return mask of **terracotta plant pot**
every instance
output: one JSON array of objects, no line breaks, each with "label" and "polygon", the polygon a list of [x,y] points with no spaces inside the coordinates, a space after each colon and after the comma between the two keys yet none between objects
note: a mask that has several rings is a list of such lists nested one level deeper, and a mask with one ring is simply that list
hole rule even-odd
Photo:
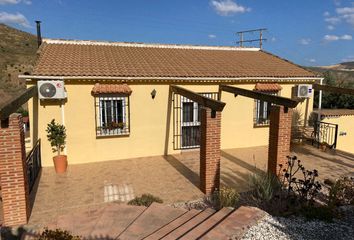
[{"label": "terracotta plant pot", "polygon": [[54,157],[53,156],[53,160],[55,168],[56,173],[62,173],[66,172],[68,163],[67,162],[67,156],[65,155],[58,155]]},{"label": "terracotta plant pot", "polygon": [[328,147],[324,144],[321,145],[321,150],[324,152],[326,152],[327,148]]}]

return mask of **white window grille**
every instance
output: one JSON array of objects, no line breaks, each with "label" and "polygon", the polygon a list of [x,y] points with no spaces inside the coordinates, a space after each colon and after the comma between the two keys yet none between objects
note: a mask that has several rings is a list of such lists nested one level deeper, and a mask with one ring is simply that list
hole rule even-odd
[{"label": "white window grille", "polygon": [[98,96],[95,101],[96,109],[96,136],[109,136],[126,135],[130,133],[129,108],[129,96]]},{"label": "white window grille", "polygon": [[[272,104],[261,100],[257,100],[256,98],[255,103],[254,124],[254,126],[268,126],[270,123],[270,111]],[[278,92],[273,92],[265,91],[262,93],[266,93],[272,95],[278,95]]]}]

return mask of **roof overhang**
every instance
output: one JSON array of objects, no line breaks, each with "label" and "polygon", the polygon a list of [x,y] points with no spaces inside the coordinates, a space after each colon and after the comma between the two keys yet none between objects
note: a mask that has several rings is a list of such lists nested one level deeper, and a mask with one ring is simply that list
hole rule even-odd
[{"label": "roof overhang", "polygon": [[224,82],[231,83],[236,81],[251,82],[298,82],[306,82],[313,83],[324,78],[321,77],[235,77],[225,78],[203,77],[123,77],[101,76],[49,76],[27,75],[19,75],[19,78],[23,79],[32,80],[41,80],[45,79],[52,80],[99,80],[115,81],[113,80],[128,82],[144,82],[148,81],[163,82],[179,81],[192,82]]}]

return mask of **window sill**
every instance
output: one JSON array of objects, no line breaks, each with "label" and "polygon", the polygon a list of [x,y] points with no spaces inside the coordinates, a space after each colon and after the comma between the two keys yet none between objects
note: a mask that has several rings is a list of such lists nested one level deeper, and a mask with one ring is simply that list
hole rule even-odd
[{"label": "window sill", "polygon": [[269,128],[270,124],[255,124],[254,123],[253,128]]},{"label": "window sill", "polygon": [[96,139],[111,138],[127,137],[131,136],[130,135],[130,133],[123,133],[125,134],[120,134],[104,135],[96,135]]}]

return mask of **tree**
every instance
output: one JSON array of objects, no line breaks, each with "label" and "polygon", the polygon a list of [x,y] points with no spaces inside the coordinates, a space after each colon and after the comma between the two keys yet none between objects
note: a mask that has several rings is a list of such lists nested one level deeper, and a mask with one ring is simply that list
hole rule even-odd
[{"label": "tree", "polygon": [[[323,91],[322,94],[322,108],[335,109],[354,109],[354,96],[348,95],[339,94],[331,92],[327,92]],[[348,73],[340,71],[328,71],[324,73],[324,79],[323,83],[327,85],[332,86],[346,88],[354,88],[354,81],[349,80],[353,77]],[[314,108],[318,108],[319,93],[316,90],[314,98]]]}]

